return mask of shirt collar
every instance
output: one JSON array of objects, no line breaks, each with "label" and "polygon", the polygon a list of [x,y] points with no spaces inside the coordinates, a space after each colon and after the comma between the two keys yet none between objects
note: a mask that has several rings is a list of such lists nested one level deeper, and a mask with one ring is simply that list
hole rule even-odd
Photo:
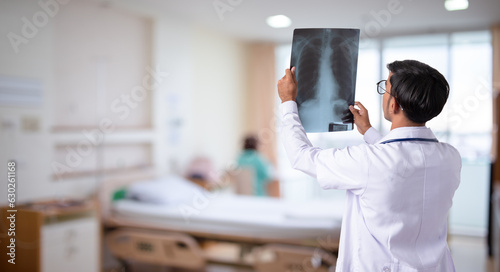
[{"label": "shirt collar", "polygon": [[434,139],[436,138],[434,134],[431,130],[430,128],[423,126],[420,126],[416,127],[404,127],[396,128],[392,130],[385,136],[376,143],[380,143],[388,140],[408,138],[417,138]]}]

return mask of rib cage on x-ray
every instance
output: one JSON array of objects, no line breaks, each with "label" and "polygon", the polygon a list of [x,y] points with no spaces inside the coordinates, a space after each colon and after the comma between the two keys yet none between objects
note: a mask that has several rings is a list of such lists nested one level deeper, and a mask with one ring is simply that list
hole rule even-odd
[{"label": "rib cage on x-ray", "polygon": [[344,131],[353,129],[353,117],[348,108],[354,101],[359,43],[359,29],[295,29],[292,47],[291,65],[296,67],[296,77],[298,85],[297,103],[301,120],[306,132]]}]

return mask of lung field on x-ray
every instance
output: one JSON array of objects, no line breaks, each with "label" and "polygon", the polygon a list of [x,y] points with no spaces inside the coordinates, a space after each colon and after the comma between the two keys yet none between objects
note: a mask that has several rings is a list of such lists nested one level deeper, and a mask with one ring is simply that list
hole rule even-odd
[{"label": "lung field on x-ray", "polygon": [[296,67],[296,77],[298,84],[297,102],[300,116],[304,129],[309,132],[344,131],[353,129],[353,117],[348,108],[354,101],[359,41],[359,30],[355,29],[295,29],[292,47],[291,65]]}]

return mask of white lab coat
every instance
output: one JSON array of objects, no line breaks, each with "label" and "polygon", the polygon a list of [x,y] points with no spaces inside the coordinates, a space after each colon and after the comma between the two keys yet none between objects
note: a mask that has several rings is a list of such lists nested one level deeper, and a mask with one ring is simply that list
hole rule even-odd
[{"label": "white lab coat", "polygon": [[458,151],[449,144],[423,141],[404,141],[381,144],[381,142],[391,139],[424,138],[436,139],[430,128],[423,127],[407,127],[394,129],[382,139],[376,129],[370,128],[363,137],[368,144],[338,149],[323,149],[312,146],[300,122],[295,101],[281,103],[282,121],[282,137],[290,161],[293,167],[315,177],[323,189],[337,189],[346,190],[346,206],[343,218],[336,272],[358,272],[406,272],[455,271],[450,252],[446,241],[447,235],[447,216],[452,203],[452,199],[460,181],[461,159]]}]

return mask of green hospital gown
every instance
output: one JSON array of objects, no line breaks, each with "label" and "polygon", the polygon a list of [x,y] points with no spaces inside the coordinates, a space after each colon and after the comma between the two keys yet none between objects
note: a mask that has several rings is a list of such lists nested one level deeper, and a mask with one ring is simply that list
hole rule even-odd
[{"label": "green hospital gown", "polygon": [[266,185],[272,176],[272,170],[270,162],[268,161],[255,150],[244,150],[240,155],[237,162],[238,166],[243,168],[247,168],[252,170],[254,179],[253,183],[254,195],[259,196],[266,196]]}]

